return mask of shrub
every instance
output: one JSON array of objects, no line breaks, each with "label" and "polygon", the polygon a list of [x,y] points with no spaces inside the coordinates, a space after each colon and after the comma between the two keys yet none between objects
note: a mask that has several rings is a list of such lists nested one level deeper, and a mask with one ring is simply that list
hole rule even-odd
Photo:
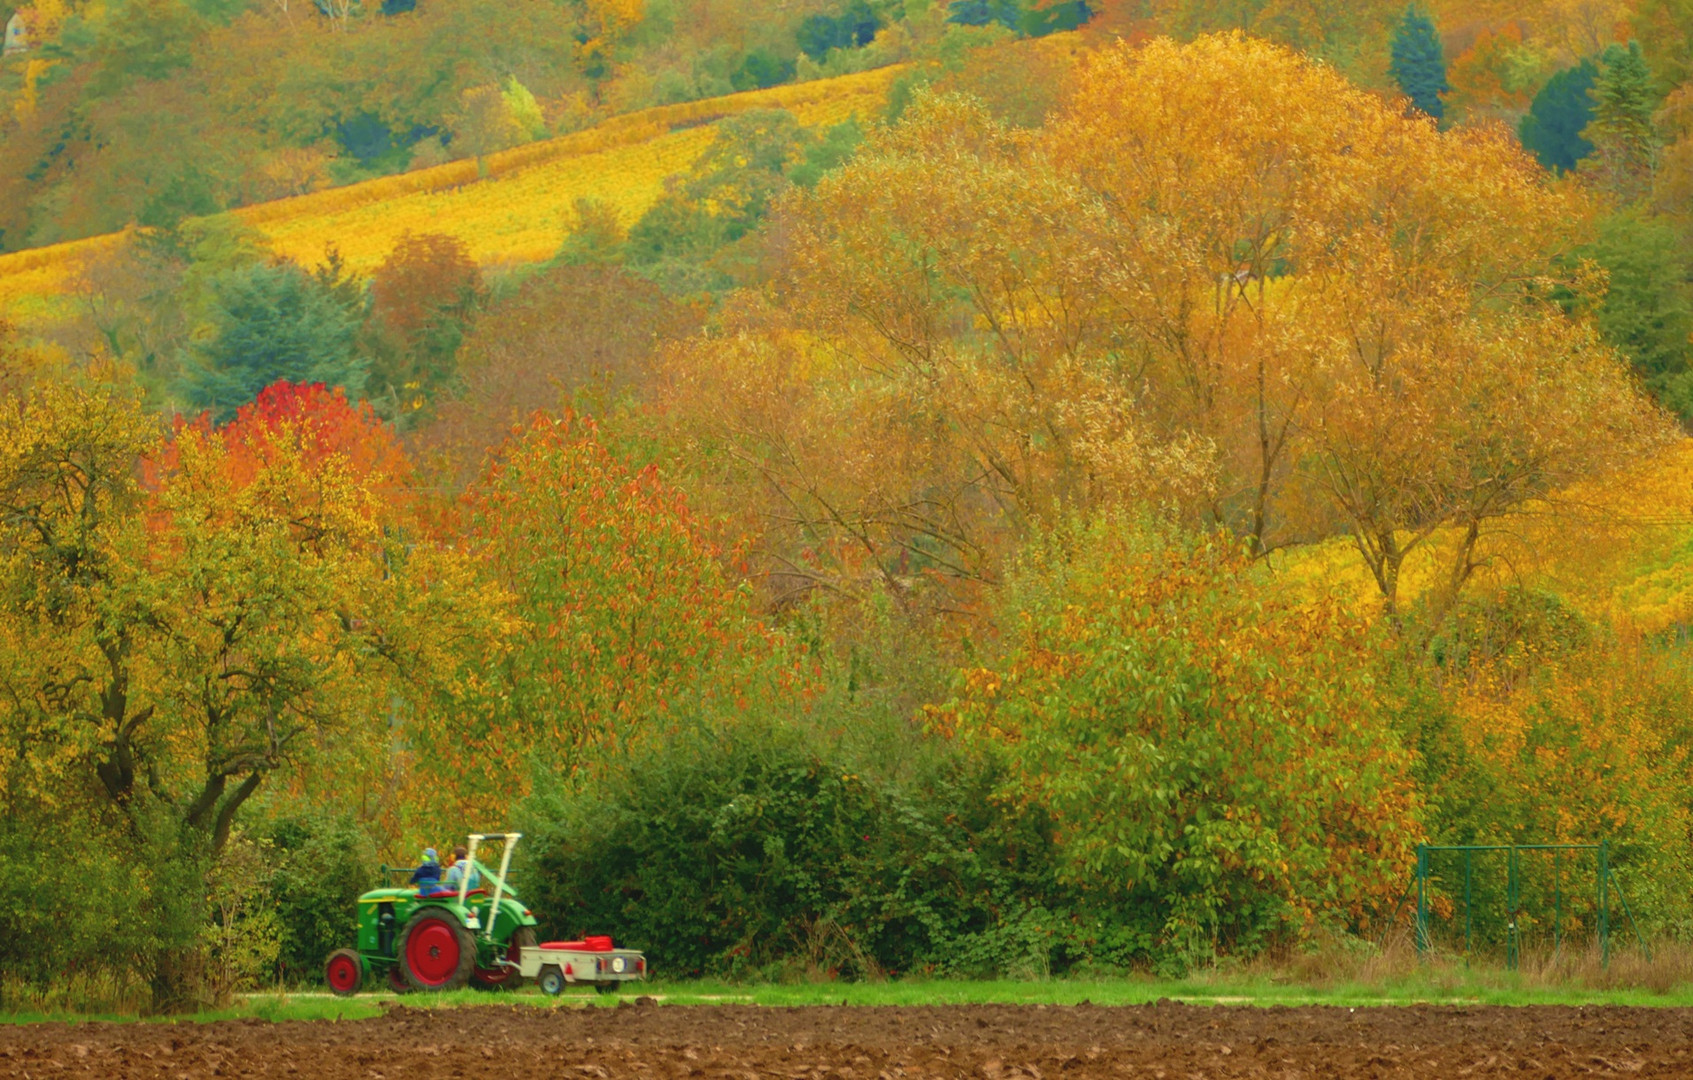
[{"label": "shrub", "polygon": [[266,887],[278,919],[277,978],[289,984],[321,980],[323,964],[330,951],[353,945],[357,897],[377,885],[377,854],[370,837],[349,818],[329,813],[301,811],[271,820],[259,833],[270,856]]},{"label": "shrub", "polygon": [[731,84],[736,91],[746,91],[771,87],[788,81],[793,78],[796,68],[795,60],[784,59],[768,49],[761,47],[749,51],[731,77]]},{"label": "shrub", "polygon": [[1416,831],[1408,756],[1377,711],[1369,628],[1330,604],[1299,604],[1221,539],[1189,541],[1111,522],[1034,541],[1013,580],[1001,625],[1019,628],[1006,656],[966,675],[957,700],[933,711],[937,722],[1006,760],[1008,771],[999,797],[1046,807],[1062,835],[1061,880],[1090,892],[1121,947],[1175,969],[1222,952],[1250,953],[1323,922],[1355,928],[1394,902]]},{"label": "shrub", "polygon": [[972,974],[1040,970],[1065,962],[1063,916],[1053,913],[1052,835],[1043,813],[991,797],[998,778],[981,763],[950,757],[924,782],[908,789],[861,775],[837,754],[816,750],[795,728],[756,723],[689,732],[631,758],[549,809],[531,808],[546,821],[534,827],[539,855],[529,899],[556,933],[611,932],[647,951],[656,969],[672,975],[761,973],[859,977],[915,970]]}]

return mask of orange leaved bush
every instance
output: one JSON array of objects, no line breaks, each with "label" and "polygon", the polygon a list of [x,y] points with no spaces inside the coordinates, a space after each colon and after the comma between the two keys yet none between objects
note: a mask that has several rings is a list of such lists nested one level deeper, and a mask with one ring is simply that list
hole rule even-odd
[{"label": "orange leaved bush", "polygon": [[511,438],[464,498],[470,545],[496,580],[514,596],[521,625],[508,639],[501,695],[483,719],[437,733],[445,741],[430,748],[456,780],[460,812],[502,813],[513,798],[535,788],[550,790],[584,764],[610,761],[634,739],[665,733],[677,725],[723,722],[776,696],[796,702],[811,678],[809,665],[789,659],[780,640],[757,620],[748,593],[725,572],[725,557],[679,491],[662,482],[655,467],[633,468],[615,458],[599,441],[593,424],[568,414],[561,418],[537,415]]}]

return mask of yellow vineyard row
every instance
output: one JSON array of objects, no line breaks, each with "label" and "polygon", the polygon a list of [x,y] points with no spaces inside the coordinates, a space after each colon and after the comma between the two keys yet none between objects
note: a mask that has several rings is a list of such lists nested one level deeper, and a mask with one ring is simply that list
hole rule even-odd
[{"label": "yellow vineyard row", "polygon": [[[353,269],[369,270],[382,261],[402,232],[441,232],[458,236],[485,266],[533,261],[552,255],[573,220],[573,203],[583,197],[615,205],[626,224],[634,220],[662,193],[664,178],[685,170],[710,142],[715,120],[757,108],[785,108],[806,125],[833,125],[856,113],[866,119],[880,111],[897,68],[884,69],[655,108],[610,119],[592,128],[487,156],[480,176],[475,161],[461,161],[241,209],[235,215],[265,234],[277,252],[307,264],[321,259],[328,244],[335,243]],[[118,250],[125,234],[112,234],[0,256],[0,310],[21,316],[73,288],[87,260]]]}]

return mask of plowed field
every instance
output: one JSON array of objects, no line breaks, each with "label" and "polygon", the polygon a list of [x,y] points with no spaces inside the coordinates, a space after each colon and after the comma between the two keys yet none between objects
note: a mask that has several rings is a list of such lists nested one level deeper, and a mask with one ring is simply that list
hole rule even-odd
[{"label": "plowed field", "polygon": [[1105,1077],[1190,1078],[1280,1077],[1366,1078],[1496,1076],[1547,1078],[1602,1075],[1693,1078],[1693,1010],[1541,1007],[1252,1008],[1165,1004],[1126,1008],[1021,1006],[798,1008],[625,1005],[614,1009],[487,1007],[432,1010],[397,1007],[381,1019],[337,1022],[40,1025],[0,1029],[0,1077],[286,1077],[322,1080],[446,1077],[527,1078],[781,1078],[785,1080],[892,1080],[950,1077],[1050,1080]]}]

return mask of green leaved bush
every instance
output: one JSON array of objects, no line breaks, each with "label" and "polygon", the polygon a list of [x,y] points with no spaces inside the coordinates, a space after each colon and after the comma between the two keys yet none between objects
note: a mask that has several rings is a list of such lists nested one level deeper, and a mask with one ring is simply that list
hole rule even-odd
[{"label": "green leaved bush", "polygon": [[995,797],[1000,780],[992,763],[944,754],[915,782],[899,783],[856,772],[850,755],[818,747],[795,723],[763,717],[699,728],[637,754],[551,806],[532,805],[536,857],[525,898],[559,936],[615,930],[621,942],[645,949],[654,969],[670,975],[796,978],[864,978],[916,972],[974,975],[1044,973],[1067,963],[1068,920],[1051,906],[1062,894],[1053,875],[1054,836],[1044,812]]},{"label": "green leaved bush", "polygon": [[1410,756],[1378,712],[1372,627],[1335,604],[1296,599],[1222,537],[1188,539],[1154,528],[1111,521],[1036,536],[1007,588],[1000,625],[1012,628],[1004,655],[966,674],[953,701],[931,710],[936,725],[1005,764],[998,798],[1038,807],[1055,822],[1059,846],[1058,876],[1126,943],[1162,970],[1179,970],[1212,957],[1296,942],[1320,926],[1358,932],[1391,913],[1418,830]]}]

